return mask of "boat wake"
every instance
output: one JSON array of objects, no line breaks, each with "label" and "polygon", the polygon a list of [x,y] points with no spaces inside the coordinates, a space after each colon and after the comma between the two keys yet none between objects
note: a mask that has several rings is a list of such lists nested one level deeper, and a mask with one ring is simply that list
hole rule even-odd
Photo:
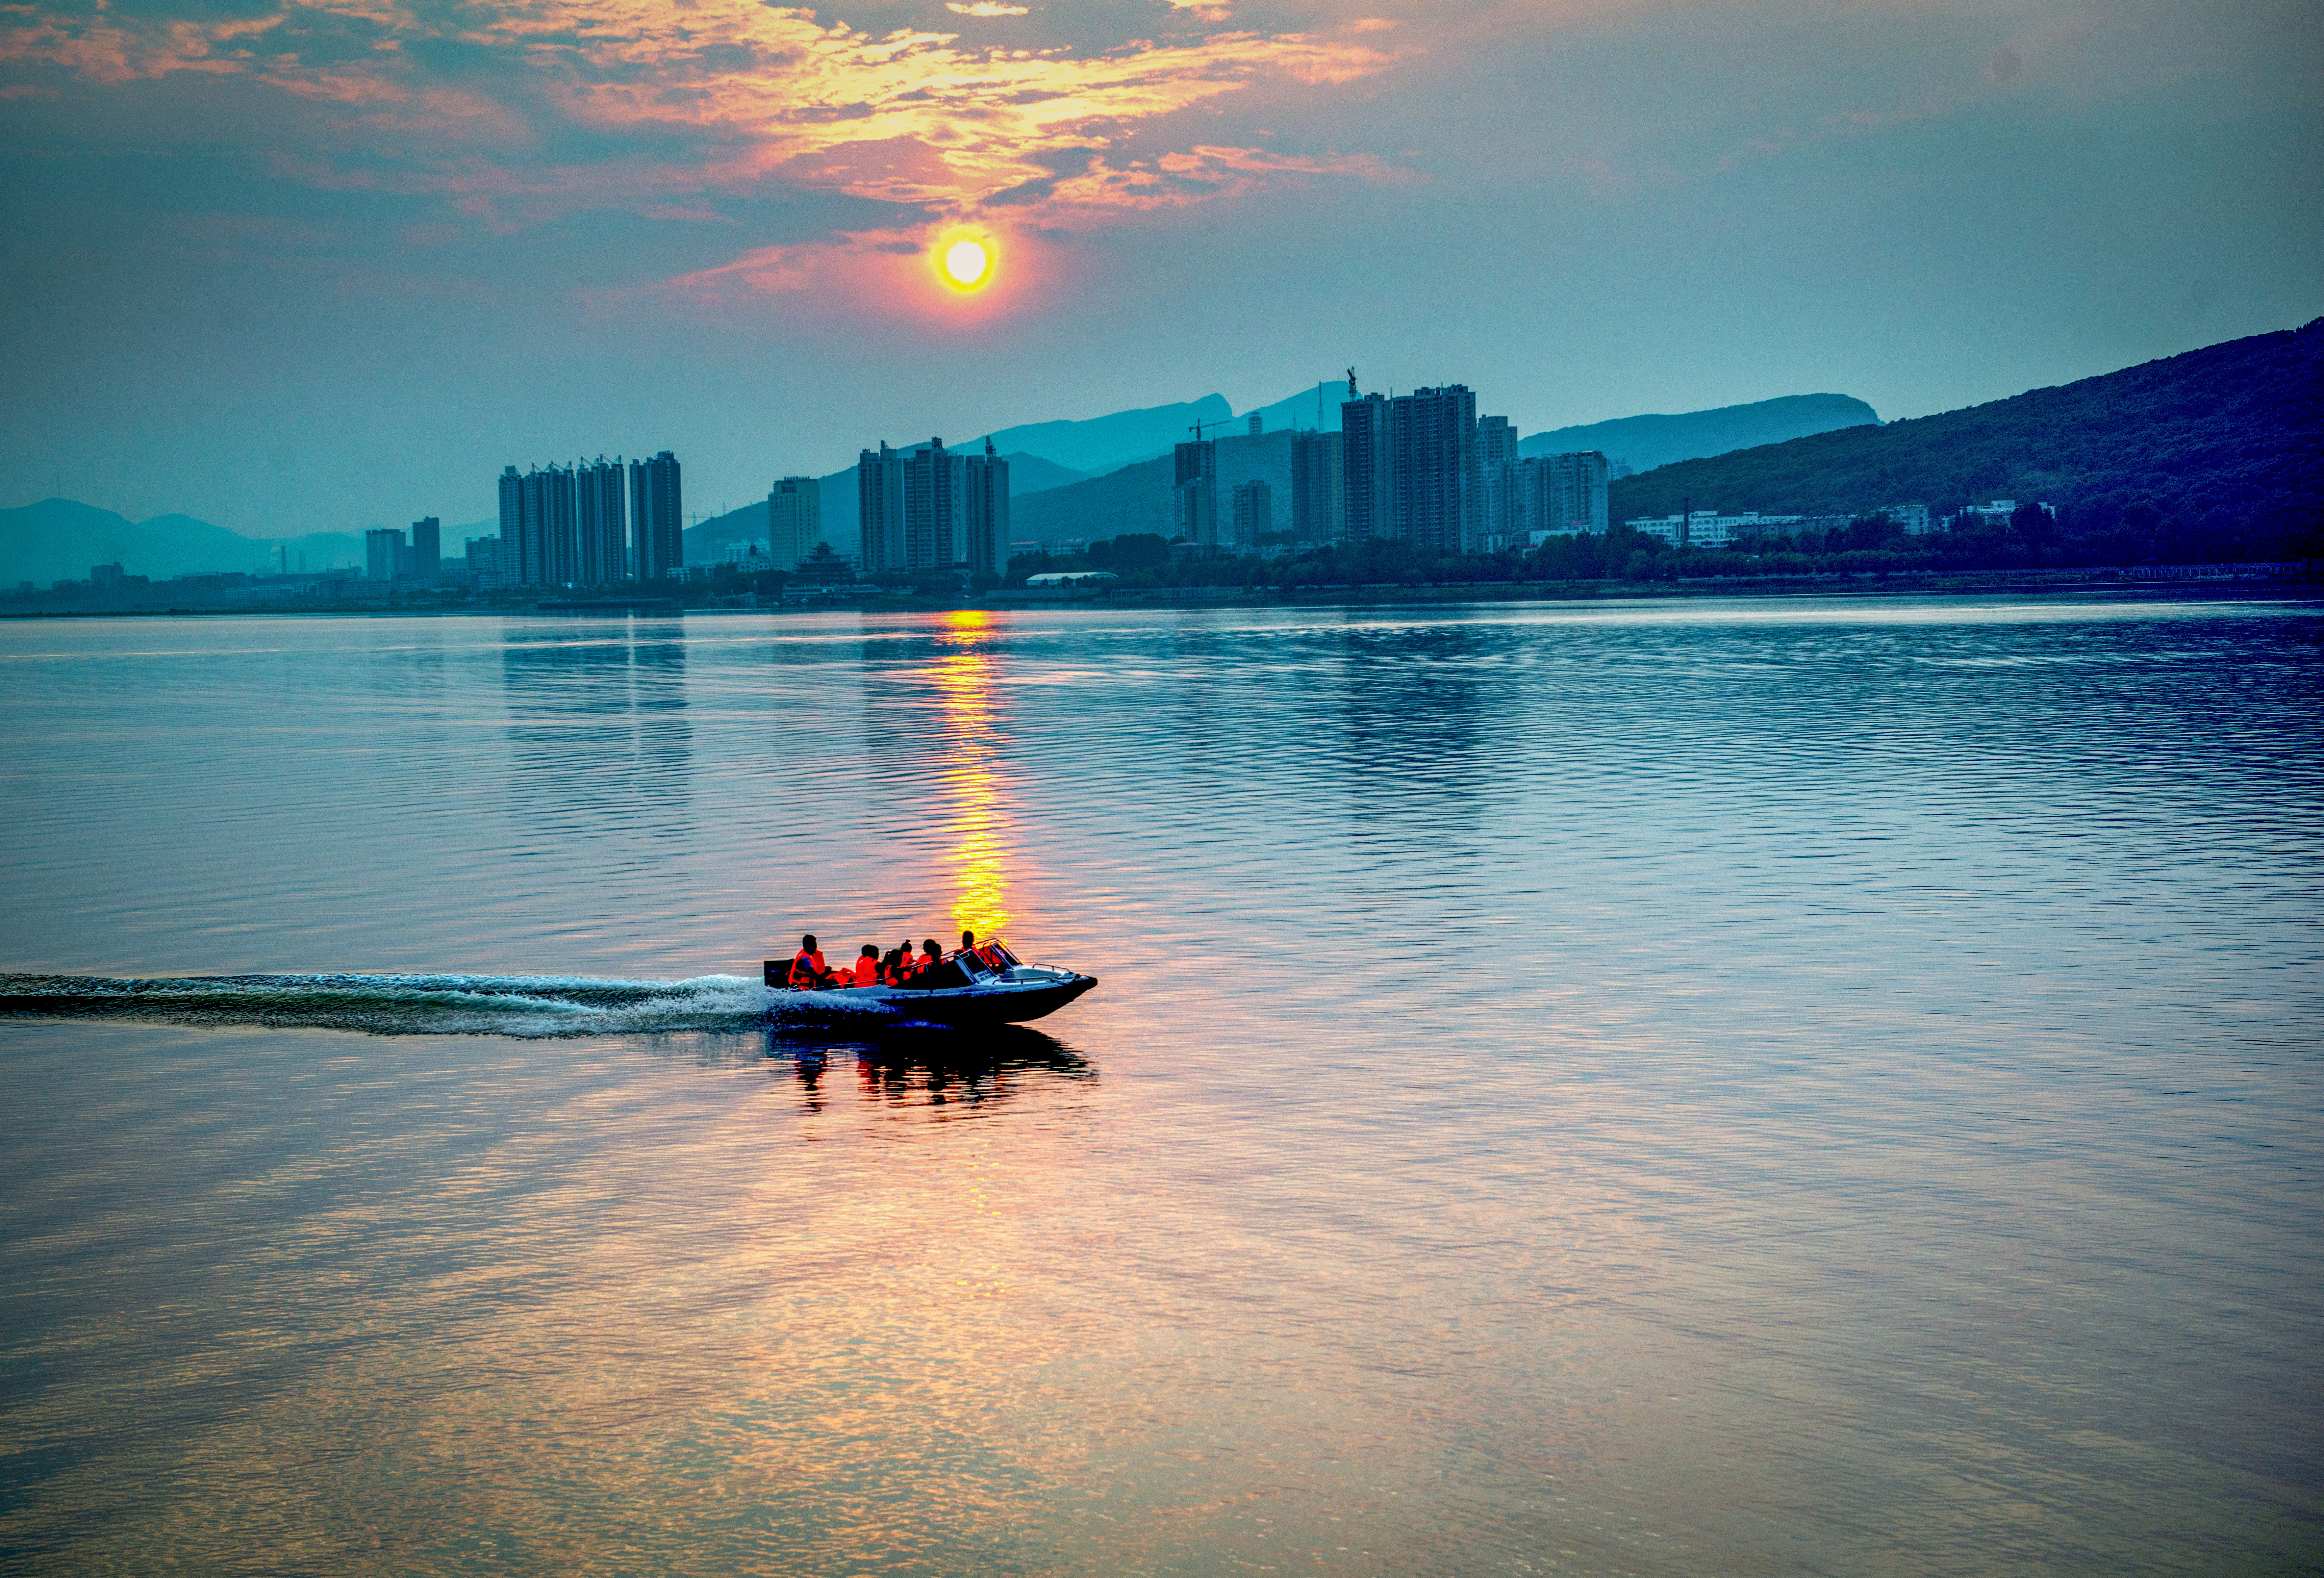
[{"label": "boat wake", "polygon": [[[488,1035],[529,1038],[749,1029],[798,1018],[774,1006],[772,995],[759,983],[726,974],[662,981],[555,976],[285,974],[130,979],[0,974],[0,1017],[144,1020],[186,1025],[327,1029],[380,1035]],[[800,1004],[818,1020],[845,1011],[837,1001]]]}]

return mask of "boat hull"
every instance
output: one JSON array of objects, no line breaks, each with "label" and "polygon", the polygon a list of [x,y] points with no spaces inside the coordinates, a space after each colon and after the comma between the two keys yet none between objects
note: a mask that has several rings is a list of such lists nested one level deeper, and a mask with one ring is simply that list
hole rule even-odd
[{"label": "boat hull", "polygon": [[904,987],[871,987],[821,991],[772,990],[774,1011],[789,1016],[810,1017],[825,1014],[835,1017],[872,1014],[908,1023],[965,1029],[1023,1023],[1047,1017],[1097,986],[1096,978],[1076,974],[1053,981],[990,983],[926,991]]}]

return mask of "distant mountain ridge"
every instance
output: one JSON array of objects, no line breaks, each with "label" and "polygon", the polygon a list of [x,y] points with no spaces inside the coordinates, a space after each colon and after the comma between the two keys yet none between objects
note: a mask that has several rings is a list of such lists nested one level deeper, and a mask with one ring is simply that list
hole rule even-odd
[{"label": "distant mountain ridge", "polygon": [[1536,433],[1520,439],[1521,457],[1597,450],[1641,472],[1673,463],[1858,426],[1878,426],[1881,421],[1872,407],[1861,400],[1832,392],[1784,397],[1687,413],[1640,415]]},{"label": "distant mountain ridge", "polygon": [[0,586],[28,580],[43,588],[60,579],[86,579],[93,565],[120,563],[127,573],[161,580],[183,574],[222,572],[262,573],[279,567],[278,545],[287,541],[294,571],[303,553],[309,569],[363,561],[364,542],[348,533],[310,533],[281,539],[254,540],[180,513],[134,522],[115,512],[71,500],[52,497],[22,508],[0,510]]},{"label": "distant mountain ridge", "polygon": [[2069,530],[2104,531],[2136,505],[2155,522],[2175,521],[2214,545],[2227,534],[2247,531],[2255,547],[2315,526],[2324,515],[2324,318],[2301,328],[2236,340],[2082,380],[1936,415],[1825,433],[1666,466],[1612,484],[1609,512],[1618,520],[1668,515],[1684,507],[1818,515],[1870,512],[1887,503],[1924,503],[1941,513],[1997,496],[2061,505]]},{"label": "distant mountain ridge", "polygon": [[1056,420],[1017,426],[994,431],[989,437],[1001,453],[1019,451],[1082,474],[1109,470],[1169,450],[1176,442],[1191,437],[1193,423],[1224,422],[1233,415],[1224,397],[1213,393],[1193,401],[1122,411],[1083,420]]}]

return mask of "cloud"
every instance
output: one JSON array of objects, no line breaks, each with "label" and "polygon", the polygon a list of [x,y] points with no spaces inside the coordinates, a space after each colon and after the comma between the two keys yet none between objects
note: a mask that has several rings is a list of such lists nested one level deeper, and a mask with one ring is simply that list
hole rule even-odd
[{"label": "cloud", "polygon": [[[1003,193],[1046,189],[1060,151],[1113,151],[1168,118],[1268,81],[1323,92],[1386,70],[1398,56],[1381,29],[1356,23],[1319,32],[1204,31],[1088,47],[964,44],[958,33],[908,29],[878,33],[750,0],[547,0],[504,9],[444,7],[420,0],[255,0],[255,14],[221,16],[188,0],[182,12],[132,14],[112,7],[0,10],[0,68],[48,67],[104,86],[189,73],[258,83],[313,105],[331,117],[322,148],[275,164],[320,186],[436,194],[487,226],[523,225],[590,205],[678,213],[702,193],[745,194],[777,184],[963,214]],[[1215,155],[1192,155],[1195,168],[1147,166],[1153,178],[1079,181],[1065,211],[1149,205],[1157,180],[1178,194],[1229,195],[1317,173],[1291,163],[1236,165],[1233,179],[1211,179]],[[978,17],[1028,14],[1030,8],[980,0],[949,9]]]},{"label": "cloud", "polygon": [[1204,201],[1246,197],[1264,189],[1333,180],[1385,185],[1420,181],[1425,178],[1373,155],[1286,156],[1257,149],[1206,144],[1119,167],[1095,160],[1084,172],[1058,180],[1037,212],[1048,225],[1071,224],[1128,212],[1185,208]]},{"label": "cloud", "polygon": [[961,4],[956,0],[947,0],[945,9],[954,14],[982,18],[991,18],[1026,15],[1029,14],[1029,7],[1002,4],[996,0],[978,0],[973,4]]}]

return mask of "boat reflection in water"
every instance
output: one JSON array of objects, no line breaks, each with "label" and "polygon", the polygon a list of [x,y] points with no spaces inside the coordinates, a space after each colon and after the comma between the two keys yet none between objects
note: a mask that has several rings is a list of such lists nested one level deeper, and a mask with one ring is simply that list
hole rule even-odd
[{"label": "boat reflection in water", "polygon": [[775,1029],[767,1031],[764,1056],[796,1079],[808,1111],[820,1111],[851,1070],[859,1101],[895,1108],[922,1107],[978,1110],[1008,1103],[1052,1086],[1094,1083],[1097,1070],[1087,1059],[1054,1038],[1025,1027],[1007,1026],[973,1033],[927,1029],[881,1039],[837,1041]]}]

